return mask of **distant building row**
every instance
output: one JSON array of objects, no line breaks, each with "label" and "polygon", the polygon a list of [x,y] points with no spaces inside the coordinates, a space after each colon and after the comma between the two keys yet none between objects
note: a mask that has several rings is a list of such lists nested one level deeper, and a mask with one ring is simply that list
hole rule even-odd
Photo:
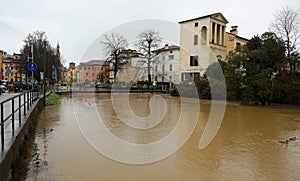
[{"label": "distant building row", "polygon": [[[227,57],[229,52],[234,50],[238,46],[246,44],[248,40],[239,36],[237,26],[232,26],[230,31],[226,33],[226,26],[228,22],[221,12],[179,22],[180,26],[180,46],[172,45],[167,45],[152,52],[158,54],[153,59],[151,63],[151,72],[152,80],[163,82],[175,82],[190,81],[190,79],[197,79],[201,77],[209,65],[218,60],[227,61]],[[71,63],[69,68],[66,72],[66,81],[80,82],[91,81],[96,82],[97,77],[108,81],[112,79],[113,73],[109,71],[110,65],[101,60],[92,60],[75,67],[75,63]],[[130,80],[134,81],[141,80],[147,80],[147,74],[146,63],[147,59],[141,56],[134,50],[126,50],[131,52],[137,55],[128,60],[128,64],[121,69],[119,73],[119,81],[126,81]]]},{"label": "distant building row", "polygon": [[[11,55],[6,52],[2,50],[0,50],[0,80],[7,80],[8,82],[12,82],[27,81],[25,80],[31,81],[32,79],[32,72],[28,69],[29,59],[28,55],[18,54],[20,53],[14,53]],[[54,83],[55,82],[61,81],[62,75],[61,76],[62,69],[61,71],[62,68],[60,60],[60,50],[59,45],[58,43],[56,50],[56,54],[57,58],[56,61],[56,66],[52,66],[52,73],[55,69],[55,78],[51,77]],[[47,80],[50,81],[50,78]],[[36,81],[38,80],[34,80],[32,81]]]}]

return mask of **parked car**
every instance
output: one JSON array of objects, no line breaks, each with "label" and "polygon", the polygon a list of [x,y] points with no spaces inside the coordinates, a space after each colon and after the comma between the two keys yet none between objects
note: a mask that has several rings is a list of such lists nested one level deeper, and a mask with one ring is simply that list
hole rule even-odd
[{"label": "parked car", "polygon": [[1,80],[1,85],[8,86],[9,81],[7,80]]},{"label": "parked car", "polygon": [[0,85],[0,93],[3,93],[7,91],[7,87],[3,85]]},{"label": "parked car", "polygon": [[34,91],[39,91],[40,89],[40,87],[38,85],[34,84],[33,84],[30,82],[21,81],[19,82],[15,82],[15,84],[13,85],[17,86],[20,91],[27,90],[31,90],[33,88]]},{"label": "parked car", "polygon": [[63,92],[68,90],[68,85],[65,83],[61,83],[59,86],[59,91],[62,91]]},{"label": "parked car", "polygon": [[23,91],[23,87],[22,84],[18,83],[20,82],[15,82],[14,85],[14,92],[18,93],[16,92],[22,92]]}]

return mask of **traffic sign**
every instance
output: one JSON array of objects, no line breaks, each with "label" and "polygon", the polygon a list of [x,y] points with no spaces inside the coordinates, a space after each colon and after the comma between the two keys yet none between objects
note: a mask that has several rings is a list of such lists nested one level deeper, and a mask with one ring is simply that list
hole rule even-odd
[{"label": "traffic sign", "polygon": [[28,69],[31,71],[35,71],[37,69],[37,65],[34,63],[29,63],[28,65]]},{"label": "traffic sign", "polygon": [[6,72],[7,75],[11,74],[11,70],[9,69],[7,69]]},{"label": "traffic sign", "polygon": [[52,79],[56,79],[56,71],[54,69],[52,72]]}]

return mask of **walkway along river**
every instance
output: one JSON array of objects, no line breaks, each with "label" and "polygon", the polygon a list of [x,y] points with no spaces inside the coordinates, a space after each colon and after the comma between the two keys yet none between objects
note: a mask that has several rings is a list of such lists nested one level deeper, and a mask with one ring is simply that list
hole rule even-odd
[{"label": "walkway along river", "polygon": [[[300,180],[300,139],[284,144],[278,142],[278,140],[284,140],[292,136],[300,137],[300,107],[289,105],[274,105],[266,107],[256,106],[244,106],[234,103],[227,103],[226,113],[220,129],[216,136],[206,149],[198,150],[198,144],[209,115],[211,101],[205,100],[200,100],[200,114],[198,123],[195,130],[184,146],[171,156],[155,163],[136,165],[121,163],[110,159],[101,154],[89,144],[81,132],[76,120],[76,110],[86,107],[94,106],[103,119],[106,126],[112,133],[121,139],[134,143],[143,144],[159,140],[171,131],[176,124],[179,114],[180,101],[178,97],[171,97],[167,95],[162,95],[168,108],[162,122],[152,128],[145,130],[136,130],[127,126],[117,118],[112,106],[110,94],[78,94],[74,96],[63,96],[60,104],[47,107],[40,113],[38,126],[36,131],[35,146],[32,159],[28,167],[27,180],[129,180],[198,180]],[[130,105],[137,115],[142,116],[149,114],[148,100],[155,94],[130,94]],[[91,112],[86,111],[87,120]],[[193,115],[192,110],[189,114]]]}]

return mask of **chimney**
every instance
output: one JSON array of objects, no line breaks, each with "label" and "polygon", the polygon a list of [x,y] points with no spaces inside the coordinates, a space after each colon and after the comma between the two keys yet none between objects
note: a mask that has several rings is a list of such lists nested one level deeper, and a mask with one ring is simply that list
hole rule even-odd
[{"label": "chimney", "polygon": [[75,63],[74,62],[70,62],[72,63],[69,63],[69,68],[74,68],[75,67]]},{"label": "chimney", "polygon": [[235,35],[239,34],[238,33],[238,29],[237,31],[238,26],[231,26],[230,34],[231,33]]}]

